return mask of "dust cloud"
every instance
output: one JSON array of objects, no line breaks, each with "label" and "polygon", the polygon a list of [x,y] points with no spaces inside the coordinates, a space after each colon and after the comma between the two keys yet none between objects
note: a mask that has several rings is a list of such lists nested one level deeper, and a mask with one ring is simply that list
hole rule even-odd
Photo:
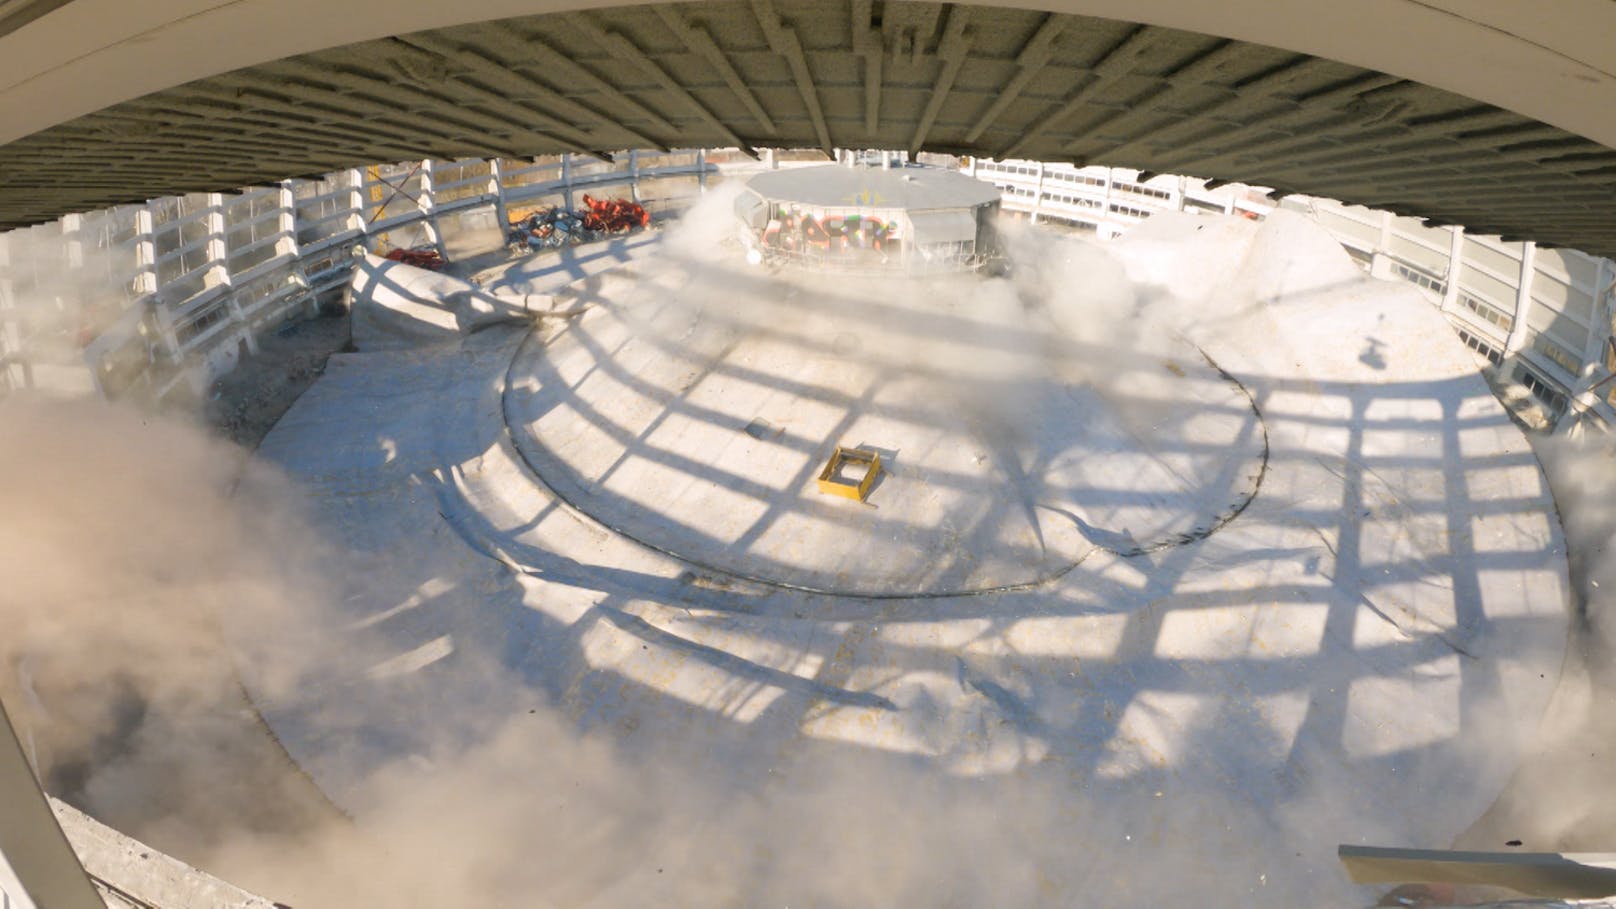
[{"label": "dust cloud", "polygon": [[32,350],[52,354],[85,347],[110,326],[126,308],[138,267],[134,249],[115,249],[115,237],[133,217],[133,213],[111,211],[82,216],[78,229],[67,234],[56,224],[0,232],[0,262],[13,263],[12,318],[19,322]]},{"label": "dust cloud", "polygon": [[[1229,880],[1225,855],[1169,855],[1174,828],[1187,823],[1223,824],[1244,868],[1254,859],[1234,844],[1267,837],[1250,812],[1214,793],[1168,791],[1152,828],[1127,828],[1079,790],[1092,784],[1046,771],[978,782],[936,772],[920,761],[861,760],[817,754],[809,742],[794,754],[759,753],[717,766],[624,752],[535,698],[529,712],[490,718],[493,732],[472,745],[448,742],[426,756],[401,757],[364,781],[347,801],[360,821],[350,821],[323,801],[253,718],[216,627],[220,612],[279,648],[278,686],[294,686],[320,662],[352,658],[297,633],[330,605],[341,542],[317,540],[279,479],[258,470],[238,484],[244,453],[209,438],[196,426],[119,407],[12,397],[0,404],[0,500],[8,505],[0,533],[3,693],[47,787],[115,827],[261,894],[297,907],[493,905],[637,906],[1035,905],[1066,902],[1097,876],[1140,902],[1199,896]],[[1239,889],[1262,887],[1255,872],[1240,877]],[[489,674],[490,689],[523,683]],[[1093,831],[1116,827],[1099,847]]]},{"label": "dust cloud", "polygon": [[[1161,774],[1148,785],[1073,774],[1053,762],[991,779],[945,774],[921,758],[855,754],[803,740],[786,751],[767,741],[717,761],[625,749],[562,712],[544,691],[528,691],[527,710],[508,712],[509,697],[444,726],[487,730],[471,743],[446,730],[438,746],[384,764],[343,799],[353,819],[331,806],[278,748],[241,690],[217,624],[228,613],[233,639],[253,638],[276,658],[262,696],[270,701],[320,677],[320,665],[355,657],[307,631],[325,626],[341,585],[344,541],[321,538],[282,479],[190,424],[106,405],[51,402],[14,396],[0,403],[0,578],[0,689],[49,789],[115,826],[258,893],[302,909],[361,906],[1019,906],[1083,904],[1094,889],[1123,905],[1351,904],[1360,898],[1325,855],[1291,853],[1293,832],[1354,815],[1343,786],[1326,771],[1296,782],[1299,817],[1275,817],[1242,802],[1239,792]],[[1031,307],[1085,345],[1084,375],[1118,390],[1140,357],[1177,356],[1184,348],[1158,340],[1174,314],[1103,253],[1087,248],[1070,258],[1025,271],[989,290],[1007,310]],[[1616,525],[1615,510],[1566,521],[1602,541]],[[489,691],[519,691],[527,684],[490,665],[481,677]],[[1069,309],[1046,302],[1085,285],[1099,308]],[[1012,237],[1024,261],[1049,262],[1038,236]],[[674,234],[669,250],[696,256],[710,238]],[[1395,837],[1396,827],[1356,818],[1352,829]],[[691,285],[701,295],[723,291],[715,271]],[[1616,592],[1597,559],[1583,574]]]},{"label": "dust cloud", "polygon": [[[216,633],[217,617],[227,611],[251,633],[270,634],[321,598],[319,553],[301,533],[285,489],[247,465],[245,452],[214,440],[187,422],[111,405],[16,394],[0,402],[0,498],[6,513],[0,524],[0,607],[0,688],[25,746],[48,790],[92,809],[109,822],[160,833],[171,822],[202,843],[211,831],[239,823],[233,806],[261,798],[242,777],[264,758],[249,736],[260,732],[236,684],[229,654]],[[244,470],[257,478],[250,488],[231,496]]]},{"label": "dust cloud", "polygon": [[[1005,276],[952,273],[894,276],[889,273],[840,274],[744,265],[730,210],[744,187],[735,182],[707,195],[663,240],[658,264],[644,266],[656,296],[622,308],[655,314],[632,329],[652,346],[718,361],[749,338],[766,336],[782,363],[759,362],[753,369],[791,383],[784,363],[830,359],[846,364],[841,384],[825,383],[848,400],[875,401],[906,412],[942,437],[968,440],[997,477],[994,492],[1014,501],[1034,540],[1020,558],[1062,563],[1098,539],[1109,547],[1135,548],[1191,529],[1192,521],[1177,525],[1156,505],[1077,516],[1080,533],[1065,525],[1078,511],[1064,497],[1062,485],[1126,486],[1126,478],[1085,474],[1070,452],[1085,447],[1148,450],[1214,404],[1244,406],[1186,333],[1186,326],[1211,325],[1233,297],[1186,296],[1177,288],[1152,287],[1103,245],[1050,233],[1020,222],[1008,222],[998,231],[1009,268]],[[1222,452],[1200,464],[1174,463],[1175,476],[1160,485],[1195,497],[1213,511],[1232,508],[1249,490],[1215,482]],[[978,503],[965,502],[945,519],[951,526],[972,527],[978,541],[1007,530],[979,523]]]}]

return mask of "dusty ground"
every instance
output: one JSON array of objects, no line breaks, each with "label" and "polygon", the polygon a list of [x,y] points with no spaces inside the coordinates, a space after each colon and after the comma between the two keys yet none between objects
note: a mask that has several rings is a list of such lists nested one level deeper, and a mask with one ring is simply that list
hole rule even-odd
[{"label": "dusty ground", "polygon": [[[1276,256],[1275,283],[1260,323],[1225,337],[1202,307],[1215,353],[1259,398],[1272,455],[1262,501],[1212,538],[1186,540],[1158,560],[1088,559],[1054,588],[928,605],[800,595],[798,587],[691,589],[689,570],[593,530],[550,502],[500,439],[549,415],[572,416],[561,429],[616,431],[585,454],[607,454],[612,476],[569,500],[596,510],[614,493],[736,494],[733,508],[645,501],[607,526],[685,516],[683,543],[701,533],[757,551],[772,524],[737,538],[736,515],[806,516],[857,534],[875,521],[777,490],[768,477],[796,475],[833,433],[809,420],[821,410],[851,438],[898,438],[899,429],[861,426],[893,405],[916,426],[876,507],[898,509],[894,495],[930,496],[906,467],[931,450],[957,449],[945,414],[924,412],[895,385],[831,385],[875,355],[818,376],[811,369],[837,355],[835,341],[769,307],[727,343],[743,299],[780,300],[750,272],[690,283],[637,264],[625,273],[717,303],[696,316],[650,294],[671,321],[627,337],[610,325],[608,303],[570,324],[572,346],[517,365],[493,330],[461,347],[341,358],[266,440],[261,456],[306,481],[319,524],[353,550],[351,580],[327,634],[345,653],[265,714],[306,769],[364,819],[388,803],[390,830],[474,830],[431,846],[435,857],[470,845],[478,868],[526,869],[542,853],[558,866],[532,888],[602,889],[599,903],[643,904],[640,887],[678,905],[753,905],[777,901],[702,899],[713,876],[677,854],[688,837],[658,826],[701,827],[706,850],[730,856],[745,894],[802,893],[811,881],[903,888],[898,859],[842,835],[873,821],[844,814],[870,804],[911,826],[874,839],[908,854],[924,829],[950,832],[919,860],[912,891],[860,903],[933,905],[939,881],[957,904],[1048,905],[1034,893],[1115,891],[1114,904],[1142,905],[1176,887],[1274,905],[1350,903],[1333,860],[1337,842],[1440,843],[1484,811],[1513,765],[1508,732],[1536,725],[1564,644],[1553,527],[1529,520],[1549,506],[1534,460],[1436,314],[1420,299],[1364,278],[1321,237],[1322,274],[1292,267],[1310,248]],[[986,331],[926,299],[894,300],[865,284],[817,299],[815,316],[884,315],[887,340],[866,349],[919,357],[947,338],[950,362],[1023,364],[1011,330]],[[1148,381],[1143,356],[1110,389],[1159,452],[1202,451],[1197,425],[1162,409],[1180,395]],[[1210,269],[1185,257],[1201,248],[1209,266],[1242,260],[1209,239],[1194,247],[1175,235],[1137,253],[1152,286],[1204,288]],[[510,773],[568,791],[564,815],[541,788],[499,786],[462,745],[513,723]],[[969,776],[995,808],[974,820],[962,786],[886,811],[920,761]],[[581,754],[591,785],[574,791],[565,750],[577,726],[606,737],[629,762],[619,784],[607,761]],[[532,466],[566,440],[521,429],[514,449],[552,490],[557,472]],[[795,422],[764,451],[743,428],[754,413],[787,411]],[[384,799],[355,785],[401,755],[418,755]],[[817,812],[794,817],[790,798],[856,760],[855,785],[808,789]],[[617,853],[670,858],[649,878],[592,859]],[[998,435],[1031,446],[1048,422],[1033,412]],[[1132,491],[1126,474],[1058,483],[1060,489]],[[456,794],[409,823],[431,775]],[[1009,821],[1018,833],[964,849],[958,835]],[[764,806],[756,819],[709,809],[744,792]],[[1079,841],[1108,871],[1089,875],[1058,853]],[[1134,874],[1133,838],[1174,859]],[[638,395],[594,396],[583,375],[615,380]],[[893,559],[847,563],[850,580],[867,583]],[[805,869],[753,852],[760,842],[778,856],[807,841]],[[1128,501],[1177,501],[1164,479]],[[993,881],[993,900],[968,898],[969,878]],[[590,291],[629,312],[605,276]],[[644,785],[642,753],[671,784]],[[527,732],[550,703],[560,705],[554,725]],[[778,454],[792,469],[743,473]],[[1089,510],[1112,504],[1096,493],[1075,504]],[[1501,699],[1475,702],[1494,677]],[[1489,571],[1504,555],[1521,573]],[[951,467],[969,490],[972,464]],[[630,490],[609,483],[643,469]],[[243,658],[245,683],[264,662]],[[1222,831],[1186,822],[1216,816]],[[699,794],[671,804],[656,793]],[[614,799],[634,791],[635,813]],[[1218,872],[1195,864],[1217,853]]]},{"label": "dusty ground", "polygon": [[[196,866],[274,896],[274,879],[242,880],[241,868],[213,867],[208,860],[220,838],[259,837],[269,841],[292,841],[344,817],[286,754],[240,686],[228,647],[191,655],[200,676],[211,680],[207,697],[175,704],[149,698],[133,685],[111,682],[113,690],[53,685],[48,667],[35,681],[40,696],[64,729],[96,728],[96,714],[111,713],[112,726],[83,747],[64,748],[53,742],[49,726],[37,727],[46,790],[122,832]],[[297,322],[260,339],[260,351],[215,383],[200,412],[209,430],[251,452],[299,397],[321,377],[329,357],[349,343],[349,323],[345,312]],[[164,784],[117,788],[116,780],[133,773]],[[197,745],[173,750],[152,749],[149,742],[166,740]]]},{"label": "dusty ground", "polygon": [[260,339],[260,353],[244,359],[237,368],[217,381],[203,411],[204,421],[224,438],[252,450],[300,395],[323,374],[327,359],[349,342],[349,323],[345,312],[295,322]]}]

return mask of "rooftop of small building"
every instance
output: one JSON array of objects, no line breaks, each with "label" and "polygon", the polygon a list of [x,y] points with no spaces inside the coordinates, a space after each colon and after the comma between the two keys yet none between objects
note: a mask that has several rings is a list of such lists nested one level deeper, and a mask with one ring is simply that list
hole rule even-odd
[{"label": "rooftop of small building", "polygon": [[932,167],[906,166],[888,169],[868,166],[848,166],[832,164],[770,171],[756,175],[747,181],[748,188],[769,200],[794,202],[810,206],[917,210],[969,208],[995,202],[1000,198],[1000,191],[991,184],[957,172]]}]

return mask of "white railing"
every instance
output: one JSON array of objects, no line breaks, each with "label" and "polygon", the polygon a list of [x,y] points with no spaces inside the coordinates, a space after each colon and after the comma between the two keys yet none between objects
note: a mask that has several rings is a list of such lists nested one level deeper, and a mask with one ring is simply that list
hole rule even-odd
[{"label": "white railing", "polygon": [[[458,233],[503,226],[527,210],[555,203],[576,208],[581,192],[626,184],[633,197],[653,208],[669,201],[655,190],[662,179],[704,182],[716,170],[701,150],[634,152],[605,159],[587,155],[561,155],[529,160],[415,161],[357,169],[229,194],[198,194],[63,218],[56,223],[0,235],[0,391],[29,385],[115,397],[137,393],[159,398],[182,386],[200,392],[275,324],[315,308],[345,285],[351,264],[348,248],[431,245],[446,253]],[[1567,250],[1547,250],[1326,200],[1291,196],[1279,204],[1313,215],[1370,273],[1415,284],[1449,318],[1467,345],[1533,391],[1551,414],[1589,414],[1616,426],[1616,347],[1610,339],[1611,300],[1616,268],[1607,260]],[[1004,210],[1089,230],[1109,239],[1161,210],[1266,216],[1275,204],[1261,189],[1123,169],[975,159],[965,169],[1002,189]]]},{"label": "white railing", "polygon": [[245,352],[255,352],[262,333],[339,293],[352,267],[351,247],[434,246],[447,258],[453,239],[476,230],[494,231],[497,245],[512,214],[550,203],[576,207],[575,193],[623,186],[654,211],[693,193],[641,192],[663,180],[679,179],[700,189],[714,170],[703,149],[662,153],[633,151],[610,158],[566,155],[530,160],[415,161],[357,169],[228,194],[197,194],[63,218],[55,223],[0,235],[0,394],[19,386],[116,397],[134,394],[161,400],[179,387],[200,393]]},{"label": "white railing", "polygon": [[[1616,264],[1573,250],[1546,250],[1525,242],[1468,234],[1460,227],[1434,227],[1414,219],[1325,199],[1289,196],[1277,205],[1307,213],[1327,229],[1360,265],[1375,276],[1413,283],[1449,319],[1466,345],[1501,371],[1504,377],[1527,387],[1553,419],[1571,422],[1590,415],[1608,426],[1616,426],[1616,344],[1610,335]],[[964,169],[1002,189],[1004,209],[1029,214],[1034,221],[1060,221],[1111,238],[1153,214],[1165,211],[1193,211],[1265,218],[1275,205],[1263,190],[1237,185],[1223,185],[1181,176],[1151,176],[1120,168],[977,160]]]}]

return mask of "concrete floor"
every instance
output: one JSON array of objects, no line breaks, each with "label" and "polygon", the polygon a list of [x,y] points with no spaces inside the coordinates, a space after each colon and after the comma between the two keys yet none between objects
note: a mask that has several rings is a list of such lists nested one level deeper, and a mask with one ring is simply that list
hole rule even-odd
[{"label": "concrete floor", "polygon": [[[1183,419],[1160,439],[1161,413],[1142,418],[1130,411],[1132,391],[1109,395],[1086,381],[1090,355],[1008,293],[1008,282],[863,280],[857,294],[826,292],[810,273],[746,276],[671,255],[588,282],[576,300],[590,309],[551,339],[530,336],[513,362],[505,409],[522,457],[562,500],[625,535],[724,574],[824,592],[886,597],[958,595],[1034,585],[1058,578],[1099,550],[1145,551],[1206,530],[1254,497],[1265,453],[1260,421],[1241,387],[1217,374],[1188,344],[1143,367],[1170,377]],[[864,508],[818,492],[814,481],[838,445],[877,451],[884,465]]]},{"label": "concrete floor", "polygon": [[[407,761],[415,774],[454,774],[457,756],[529,711],[557,710],[573,730],[670,766],[723,770],[726,794],[770,803],[787,767],[800,778],[851,761],[867,773],[937,773],[1004,807],[979,823],[1017,838],[1048,905],[1201,895],[1213,904],[1272,905],[1368,898],[1346,883],[1332,856],[1340,841],[1444,847],[1488,808],[1532,737],[1557,678],[1566,640],[1566,559],[1560,528],[1537,460],[1441,317],[1411,289],[1363,277],[1316,227],[1281,214],[1265,224],[1162,216],[1102,250],[1073,239],[1022,238],[1039,265],[1003,279],[892,286],[874,280],[764,273],[672,237],[512,266],[483,284],[588,305],[581,315],[452,332],[377,298],[356,300],[356,354],[337,355],[259,449],[300,484],[320,531],[340,549],[349,587],[341,610],[310,631],[348,656],[306,667],[295,697],[268,694],[277,650],[240,640],[244,680],[287,749],[335,801],[364,823],[373,779]],[[836,443],[887,450],[893,468],[864,506],[818,494],[811,478]],[[692,827],[714,824],[724,805],[683,806]],[[595,904],[616,904],[625,884],[586,889]]]}]

